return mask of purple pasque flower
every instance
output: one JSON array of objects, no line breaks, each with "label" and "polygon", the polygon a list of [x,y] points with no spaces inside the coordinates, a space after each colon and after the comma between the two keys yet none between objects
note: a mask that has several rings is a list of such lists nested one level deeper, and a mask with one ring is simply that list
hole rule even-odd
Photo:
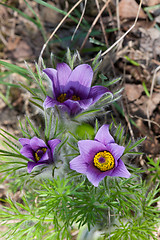
[{"label": "purple pasque flower", "polygon": [[55,147],[62,141],[58,139],[49,140],[46,146],[45,142],[43,140],[36,137],[31,138],[33,139],[21,138],[20,137],[19,141],[23,147],[22,148],[20,151],[21,154],[26,157],[32,160],[28,162],[28,172],[30,173],[34,167],[40,165],[45,164],[49,164],[53,163],[53,155]]},{"label": "purple pasque flower", "polygon": [[116,144],[112,136],[110,135],[109,130],[109,125],[103,125],[98,131],[96,135],[94,140],[82,140],[78,142],[78,146],[80,151],[80,155],[70,161],[70,169],[75,170],[80,173],[85,174],[90,182],[96,187],[97,187],[99,183],[104,177],[109,176],[113,176],[129,178],[131,175],[128,171],[123,162],[120,158],[121,157],[123,153],[125,148]]},{"label": "purple pasque flower", "polygon": [[105,92],[110,92],[106,87],[100,86],[95,86],[91,87],[92,80],[93,76],[93,71],[89,64],[83,64],[79,65],[72,71],[70,67],[65,63],[61,63],[57,65],[57,69],[47,68],[42,71],[48,76],[52,83],[53,93],[53,97],[47,96],[44,102],[44,107],[47,108],[53,107],[57,105],[61,107],[61,109],[69,113],[69,115],[73,116],[86,109],[93,104],[103,96]]}]

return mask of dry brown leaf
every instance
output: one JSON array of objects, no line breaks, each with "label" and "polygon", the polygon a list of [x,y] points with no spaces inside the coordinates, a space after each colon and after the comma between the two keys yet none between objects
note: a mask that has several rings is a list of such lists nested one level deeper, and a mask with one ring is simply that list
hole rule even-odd
[{"label": "dry brown leaf", "polygon": [[144,90],[142,85],[140,83],[139,85],[133,84],[125,84],[125,92],[129,101],[133,101],[139,98]]},{"label": "dry brown leaf", "polygon": [[[147,29],[155,27],[154,26],[156,21],[153,21],[149,22],[145,20],[139,20],[136,24],[136,25],[133,31],[137,31],[137,28],[139,31],[139,28]],[[122,26],[124,31],[126,31],[134,24],[134,20],[129,20],[125,22],[124,22]]]},{"label": "dry brown leaf", "polygon": [[158,123],[157,124],[153,124],[153,128],[154,132],[158,135],[160,135],[160,114],[157,113],[154,120],[156,122],[154,123]]},{"label": "dry brown leaf", "polygon": [[[136,18],[138,10],[139,5],[137,4],[135,0],[122,0],[119,4],[119,14],[120,18],[125,19]],[[140,9],[139,18],[144,19],[146,18],[146,15],[142,9]]]},{"label": "dry brown leaf", "polygon": [[149,72],[145,69],[144,70],[141,66],[137,66],[127,65],[125,67],[125,71],[129,73],[136,81],[145,81],[149,79],[150,77],[150,76]]},{"label": "dry brown leaf", "polygon": [[155,155],[159,153],[160,145],[158,142],[158,141],[151,130],[145,125],[142,119],[137,119],[136,122],[136,124],[138,128],[143,136],[147,136],[146,140],[144,142],[143,147],[143,151],[146,153],[151,154],[155,154]]},{"label": "dry brown leaf", "polygon": [[8,15],[7,8],[1,5],[0,8],[0,19],[4,19],[8,18]]},{"label": "dry brown leaf", "polygon": [[[60,21],[62,18],[61,14],[57,13],[59,12],[53,11],[53,9],[47,8],[42,7],[41,10],[40,16],[43,22],[48,22],[53,24],[51,25],[57,25]],[[48,4],[55,6],[55,4],[53,2],[49,1]]]},{"label": "dry brown leaf", "polygon": [[30,58],[32,55],[33,54],[31,49],[29,45],[24,41],[22,40],[17,47],[13,52],[13,54],[14,58],[19,59],[23,59],[24,61],[24,58]]},{"label": "dry brown leaf", "polygon": [[160,105],[160,94],[155,92],[154,92],[151,98],[148,100],[147,105],[149,117],[151,116],[153,112],[156,108],[159,103]]},{"label": "dry brown leaf", "polygon": [[153,139],[148,138],[144,141],[143,150],[144,152],[148,154],[152,154],[156,155],[159,154],[160,145],[155,137],[153,137]]},{"label": "dry brown leaf", "polygon": [[[147,117],[151,117],[153,113],[153,112],[157,107],[159,103],[160,105],[160,97],[159,93],[154,92],[151,98],[146,97],[148,96],[142,96],[139,100],[138,98],[135,102],[135,104],[143,114],[143,115]],[[134,111],[133,108],[132,110]]]},{"label": "dry brown leaf", "polygon": [[17,48],[18,43],[19,44],[21,37],[19,36],[14,36],[14,38],[11,37],[9,38],[7,46],[9,51],[11,51]]},{"label": "dry brown leaf", "polygon": [[159,4],[160,4],[160,0],[145,0],[144,3],[148,6],[153,6]]}]

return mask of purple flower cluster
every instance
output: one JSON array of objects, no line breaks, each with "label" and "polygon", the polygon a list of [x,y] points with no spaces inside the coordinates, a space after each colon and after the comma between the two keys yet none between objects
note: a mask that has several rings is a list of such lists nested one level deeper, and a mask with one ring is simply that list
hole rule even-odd
[{"label": "purple flower cluster", "polygon": [[93,71],[90,66],[86,64],[82,64],[78,66],[72,71],[70,67],[66,63],[62,63],[57,65],[57,69],[48,68],[42,71],[48,76],[52,83],[53,97],[47,96],[44,102],[44,107],[47,108],[54,107],[55,105],[59,106],[62,110],[68,112],[69,116],[74,116],[83,110],[87,109],[88,107],[92,105],[102,97],[106,92],[110,92],[106,87],[100,86],[95,86],[91,87],[92,80],[93,76]]},{"label": "purple flower cluster", "polygon": [[107,125],[103,125],[99,130],[96,135],[94,140],[82,140],[78,142],[79,152],[80,150],[80,155],[70,161],[70,167],[72,170],[76,170],[78,172],[86,175],[88,179],[93,185],[97,187],[99,183],[104,177],[109,176],[113,176],[129,178],[131,175],[128,171],[120,157],[121,157],[123,153],[125,148],[116,144],[112,136],[110,135],[109,130],[109,126]]},{"label": "purple flower cluster", "polygon": [[23,155],[28,158],[32,160],[33,161],[28,161],[28,172],[30,173],[34,167],[40,165],[45,164],[50,164],[54,162],[53,155],[55,147],[62,141],[58,139],[49,140],[46,146],[45,142],[43,140],[36,137],[31,138],[33,139],[21,138],[20,137],[19,141],[23,147],[22,148],[20,152]]},{"label": "purple flower cluster", "polygon": [[[93,72],[90,66],[86,64],[79,65],[72,71],[70,67],[65,63],[57,64],[57,69],[48,68],[43,71],[48,76],[52,83],[53,97],[47,96],[44,102],[44,107],[47,108],[53,107],[56,105],[60,107],[63,111],[68,112],[70,116],[74,116],[80,112],[86,109],[100,99],[105,93],[110,91],[108,89],[102,86],[91,86],[93,76]],[[78,144],[80,155],[70,161],[70,168],[80,173],[85,174],[90,182],[96,187],[103,178],[107,176],[115,176],[129,178],[131,174],[128,171],[121,159],[125,148],[116,144],[109,131],[109,125],[103,125],[97,133],[94,140],[82,140],[78,142]],[[36,137],[31,138],[33,139],[20,138],[19,140],[22,145],[21,154],[30,159],[28,163],[28,172],[30,173],[35,166],[43,164],[49,164],[54,162],[53,154],[56,146],[62,141],[58,139],[49,140],[46,144],[43,140]]]}]

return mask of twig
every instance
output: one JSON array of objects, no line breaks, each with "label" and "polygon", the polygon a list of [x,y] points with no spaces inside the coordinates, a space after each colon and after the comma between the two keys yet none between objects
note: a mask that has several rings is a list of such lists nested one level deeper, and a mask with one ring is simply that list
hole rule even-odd
[{"label": "twig", "polygon": [[71,40],[72,41],[77,31],[82,20],[86,9],[87,1],[88,0],[85,0],[84,7],[82,13],[82,14],[79,21],[73,34]]},{"label": "twig", "polygon": [[101,58],[102,57],[105,55],[112,49],[126,36],[135,26],[137,22],[139,15],[141,7],[143,0],[141,0],[139,6],[136,18],[135,17],[135,21],[133,25],[129,28],[125,34],[121,37],[109,48],[104,52],[101,54]]},{"label": "twig", "polygon": [[128,114],[131,115],[129,116],[133,118],[134,117],[143,121],[144,121],[148,122],[149,121],[154,124],[159,128],[160,128],[160,125],[156,122],[152,120],[146,119],[136,115],[132,116],[134,115]]},{"label": "twig", "polygon": [[87,40],[93,28],[101,15],[107,6],[109,4],[110,0],[108,0],[104,5],[102,9],[100,11],[97,16],[94,20],[89,30],[88,31],[88,32],[81,46],[80,51],[81,51],[86,43]]},{"label": "twig", "polygon": [[153,90],[155,82],[157,72],[160,70],[160,66],[159,66],[155,69],[152,81],[152,84],[150,90],[150,99],[152,96]]},{"label": "twig", "polygon": [[6,46],[8,45],[7,41],[6,41],[1,32],[0,30],[0,38],[3,44]]},{"label": "twig", "polygon": [[[106,46],[108,46],[108,40],[106,35],[105,28],[103,22],[102,16],[100,16],[100,22],[102,30],[104,37],[104,41],[105,39]],[[98,12],[100,12],[100,8],[98,0],[95,0],[97,6]]]},{"label": "twig", "polygon": [[[129,130],[131,135],[132,140],[135,142],[135,140],[132,128],[130,123],[129,119],[128,115],[129,117],[129,112],[127,99],[125,95],[124,100],[125,102],[124,103],[122,107],[123,107],[124,115],[126,121],[128,125]],[[138,153],[138,149],[136,145],[135,149]],[[126,109],[125,107],[126,105]]]},{"label": "twig", "polygon": [[119,0],[116,0],[116,10],[117,24],[118,29],[120,32],[120,24],[119,11]]},{"label": "twig", "polygon": [[149,129],[151,129],[151,122],[149,112],[149,104],[151,100],[153,92],[153,90],[155,82],[157,72],[160,70],[160,66],[159,66],[155,69],[152,81],[152,84],[150,90],[150,95],[149,99],[147,103],[147,111],[148,125]]},{"label": "twig", "polygon": [[46,42],[43,46],[42,51],[41,49],[40,55],[38,61],[39,68],[41,66],[42,60],[42,56],[45,49],[48,43],[60,27],[66,19],[70,14],[83,0],[79,0],[71,9],[64,17],[61,21],[57,26],[50,36]]}]

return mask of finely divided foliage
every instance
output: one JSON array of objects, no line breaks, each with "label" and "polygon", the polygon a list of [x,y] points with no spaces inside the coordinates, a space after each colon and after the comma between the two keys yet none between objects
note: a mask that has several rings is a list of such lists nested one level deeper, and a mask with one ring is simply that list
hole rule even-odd
[{"label": "finely divided foliage", "polygon": [[[153,187],[149,193],[148,186],[141,178],[142,170],[131,166],[130,155],[140,154],[136,149],[145,139],[141,139],[134,143],[129,138],[121,124],[117,125],[115,119],[110,125],[103,121],[103,117],[109,104],[116,100],[120,91],[112,92],[106,87],[117,82],[120,79],[107,82],[104,76],[100,75],[103,80],[99,85],[92,85],[93,76],[99,65],[98,59],[100,55],[99,53],[91,66],[87,64],[80,64],[75,67],[76,54],[72,56],[68,49],[68,63],[59,63],[56,68],[44,68],[42,72],[36,64],[37,74],[33,73],[29,67],[27,73],[37,82],[37,89],[21,85],[34,96],[31,101],[40,112],[41,126],[37,126],[37,122],[26,116],[24,125],[20,120],[22,135],[20,139],[2,129],[1,135],[4,139],[3,144],[6,149],[0,151],[1,162],[0,167],[0,172],[5,174],[4,178],[10,178],[10,184],[12,191],[23,190],[23,196],[20,203],[14,201],[10,198],[1,200],[5,205],[0,211],[0,220],[7,228],[6,232],[1,236],[7,239],[40,239],[49,240],[72,239],[72,233],[78,228],[78,239],[94,239],[95,232],[99,239],[124,240],[133,239],[155,239],[153,232],[158,221],[159,211],[153,206],[159,199],[159,186]],[[159,172],[159,168],[150,160],[153,167],[149,170]],[[46,80],[53,86],[45,88],[43,84]],[[26,74],[26,70],[18,68],[21,74]],[[154,174],[154,183],[156,183],[158,174]],[[100,121],[95,118],[100,115]],[[103,122],[100,126],[99,122]]]}]

